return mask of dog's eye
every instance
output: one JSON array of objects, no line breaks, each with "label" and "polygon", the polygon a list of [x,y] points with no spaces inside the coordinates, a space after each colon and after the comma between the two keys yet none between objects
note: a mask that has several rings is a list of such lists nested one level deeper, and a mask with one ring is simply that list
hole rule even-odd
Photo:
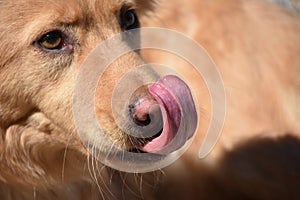
[{"label": "dog's eye", "polygon": [[47,33],[43,36],[42,37],[38,42],[42,47],[48,50],[57,50],[62,48],[63,44],[63,36],[61,32],[57,31],[53,31],[48,33]]},{"label": "dog's eye", "polygon": [[135,29],[140,27],[140,24],[137,16],[134,10],[129,10],[121,9],[119,18],[119,22],[122,29],[124,31],[132,29]]}]

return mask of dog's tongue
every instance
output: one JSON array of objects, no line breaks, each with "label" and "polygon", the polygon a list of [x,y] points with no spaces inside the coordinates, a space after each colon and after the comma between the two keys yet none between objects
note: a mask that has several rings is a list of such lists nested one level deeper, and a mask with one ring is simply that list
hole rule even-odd
[{"label": "dog's tongue", "polygon": [[164,124],[163,130],[160,136],[156,138],[149,142],[141,148],[144,152],[154,153],[158,152],[164,149],[167,145],[172,144],[172,148],[179,149],[194,133],[196,128],[197,122],[197,116],[195,107],[191,92],[188,86],[181,79],[176,76],[170,75],[164,77],[159,80],[149,88],[150,93],[152,94],[160,105],[163,116]]}]

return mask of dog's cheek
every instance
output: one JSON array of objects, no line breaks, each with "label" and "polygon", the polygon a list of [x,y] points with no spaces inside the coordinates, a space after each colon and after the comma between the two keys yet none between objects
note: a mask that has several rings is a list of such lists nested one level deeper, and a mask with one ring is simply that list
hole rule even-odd
[{"label": "dog's cheek", "polygon": [[58,126],[68,133],[72,133],[75,132],[75,126],[73,121],[72,110],[72,106],[74,86],[76,80],[74,74],[73,76],[73,71],[69,71],[69,73],[65,73],[63,77],[58,81],[51,84],[47,86],[41,91],[36,99],[36,104],[39,109]]},{"label": "dog's cheek", "polygon": [[42,112],[55,124],[67,131],[73,130],[72,115],[72,104],[73,90],[75,83],[76,71],[73,65],[73,55],[64,55],[53,57],[42,53],[38,51],[32,51],[28,52],[24,52],[23,57],[24,62],[20,65],[22,67],[18,70],[20,73],[18,79],[22,83],[17,87],[20,88],[34,109]]},{"label": "dog's cheek", "polygon": [[1,79],[0,88],[0,97],[1,95],[0,104],[0,108],[1,112],[0,117],[1,126],[6,127],[22,118],[32,111],[34,107],[31,100],[31,94],[34,93],[30,91],[31,84],[24,80],[26,77],[24,72],[21,68],[22,64],[19,60],[14,60],[0,69],[0,81]]}]

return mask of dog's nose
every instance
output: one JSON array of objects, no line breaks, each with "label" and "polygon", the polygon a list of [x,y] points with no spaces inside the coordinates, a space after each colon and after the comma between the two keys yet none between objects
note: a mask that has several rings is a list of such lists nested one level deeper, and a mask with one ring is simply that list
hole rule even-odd
[{"label": "dog's nose", "polygon": [[149,141],[159,136],[162,132],[164,122],[163,119],[163,115],[159,104],[154,97],[150,94],[148,86],[142,86],[135,91],[132,95],[129,102],[128,107],[128,115],[130,123],[130,129],[131,135],[142,140],[138,140],[145,144],[149,139]]},{"label": "dog's nose", "polygon": [[129,105],[129,113],[131,118],[136,125],[141,126],[147,126],[155,121],[160,121],[162,120],[162,116],[161,111],[157,103],[154,99],[149,96],[143,96],[145,97],[138,98],[136,101]]}]

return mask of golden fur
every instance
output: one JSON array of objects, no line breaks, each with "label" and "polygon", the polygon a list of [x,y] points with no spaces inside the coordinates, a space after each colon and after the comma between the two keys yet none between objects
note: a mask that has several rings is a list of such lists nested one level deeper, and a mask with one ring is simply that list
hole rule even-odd
[{"label": "golden fur", "polygon": [[[192,0],[187,2],[180,0],[169,1],[164,0],[155,5],[152,1],[126,1],[136,9],[143,26],[157,26],[175,29],[188,35],[201,44],[211,56],[221,73],[225,86],[227,98],[227,115],[223,132],[218,144],[206,159],[198,160],[197,154],[210,120],[210,106],[209,95],[204,85],[191,85],[200,89],[195,92],[205,113],[200,113],[199,132],[193,144],[183,157],[173,165],[167,168],[159,180],[153,173],[140,176],[122,173],[103,166],[97,162],[88,154],[76,135],[72,114],[72,96],[78,69],[92,49],[99,43],[121,31],[116,15],[125,1],[102,0],[39,1],[27,0],[0,0],[0,165],[0,199],[175,199],[266,199],[299,199],[300,157],[296,154],[300,146],[299,136],[300,130],[299,90],[300,58],[300,23],[299,16],[275,5],[258,0],[214,0],[206,1]],[[111,93],[119,78],[135,66],[144,63],[138,54],[133,52],[122,57],[108,69],[97,89],[97,113],[101,124],[116,142],[125,148],[129,145],[127,139],[115,124],[109,106]],[[52,56],[41,52],[33,44],[43,33],[55,29],[62,29],[76,38],[71,52],[57,56]],[[148,61],[169,64],[180,71],[187,63],[162,52],[149,51],[144,53],[144,58]],[[155,72],[149,72],[149,77],[155,76]]]}]

